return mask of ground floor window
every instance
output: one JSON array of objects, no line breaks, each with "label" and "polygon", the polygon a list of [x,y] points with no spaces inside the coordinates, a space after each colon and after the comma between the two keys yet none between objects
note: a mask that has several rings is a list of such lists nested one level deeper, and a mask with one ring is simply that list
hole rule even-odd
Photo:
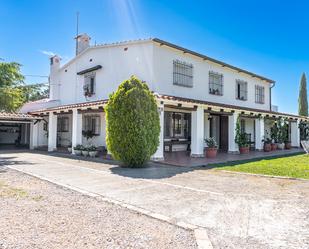
[{"label": "ground floor window", "polygon": [[57,131],[60,132],[68,132],[69,130],[69,118],[67,117],[59,117],[57,123]]},{"label": "ground floor window", "polygon": [[164,136],[166,138],[183,138],[188,139],[190,138],[191,128],[191,113],[171,112],[168,111],[164,113],[165,117],[164,118],[165,123]]},{"label": "ground floor window", "polygon": [[100,135],[100,116],[98,115],[85,115],[83,118],[83,131],[86,132],[91,131],[93,135],[97,135],[96,136]]}]

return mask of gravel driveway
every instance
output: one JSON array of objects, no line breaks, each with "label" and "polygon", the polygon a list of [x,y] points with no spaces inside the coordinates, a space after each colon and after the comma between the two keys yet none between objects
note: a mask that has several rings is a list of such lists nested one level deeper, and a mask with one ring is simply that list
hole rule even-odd
[{"label": "gravel driveway", "polygon": [[309,249],[309,181],[283,179],[224,172],[216,170],[166,166],[151,163],[148,168],[138,169],[132,169],[122,168],[112,162],[103,163],[82,161],[80,157],[64,158],[55,153],[51,154],[22,152],[16,153],[0,153],[0,165],[6,166],[41,177],[65,186],[76,188],[143,209],[167,217],[172,221],[176,223],[184,222],[201,228],[207,231],[208,237],[212,244],[213,248],[242,248],[259,249],[263,248],[280,249]]},{"label": "gravel driveway", "polygon": [[196,248],[195,238],[191,232],[128,210],[109,203],[104,202],[57,186],[12,170],[5,171],[0,169],[0,249],[49,248],[55,249],[60,248],[73,249],[100,248],[176,248]]}]

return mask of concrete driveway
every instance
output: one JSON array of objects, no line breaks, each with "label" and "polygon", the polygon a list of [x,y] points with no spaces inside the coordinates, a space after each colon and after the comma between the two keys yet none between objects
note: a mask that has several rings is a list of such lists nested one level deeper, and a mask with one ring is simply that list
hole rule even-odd
[{"label": "concrete driveway", "polygon": [[214,248],[309,248],[309,181],[271,178],[228,173],[215,170],[185,168],[152,164],[143,169],[128,169],[122,168],[117,165],[83,161],[43,154],[24,152],[9,153],[1,152],[0,157],[0,166],[7,166],[50,181],[100,195],[167,217],[176,222],[183,222],[201,227],[206,229],[210,240]]}]

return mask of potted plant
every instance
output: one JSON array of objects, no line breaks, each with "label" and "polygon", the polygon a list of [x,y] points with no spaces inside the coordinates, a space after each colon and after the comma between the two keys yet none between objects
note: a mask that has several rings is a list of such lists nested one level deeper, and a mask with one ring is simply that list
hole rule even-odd
[{"label": "potted plant", "polygon": [[87,146],[83,146],[82,153],[82,155],[86,157],[89,156],[89,151]]},{"label": "potted plant", "polygon": [[69,144],[68,149],[68,151],[71,155],[72,151],[72,144]]},{"label": "potted plant", "polygon": [[73,148],[74,150],[74,154],[77,155],[81,155],[83,147],[83,146],[79,144],[77,145]]},{"label": "potted plant", "polygon": [[239,117],[238,117],[236,125],[236,130],[235,128],[236,133],[235,138],[235,143],[239,144],[238,145],[240,154],[248,154],[249,152],[249,144],[247,140],[246,134],[241,132],[240,124],[240,120]]},{"label": "potted plant", "polygon": [[216,141],[214,137],[209,137],[211,138],[206,138],[205,141],[207,145],[206,152],[206,157],[209,158],[215,158],[217,154],[217,145]]},{"label": "potted plant", "polygon": [[92,145],[88,147],[89,156],[92,157],[96,157],[98,152],[97,147],[93,145]]},{"label": "potted plant", "polygon": [[261,141],[264,143],[264,152],[270,152],[272,150],[271,147],[272,140],[269,138],[265,138]]},{"label": "potted plant", "polygon": [[277,122],[276,120],[271,128],[271,137],[272,141],[271,148],[272,151],[277,150],[278,141],[279,129]]}]

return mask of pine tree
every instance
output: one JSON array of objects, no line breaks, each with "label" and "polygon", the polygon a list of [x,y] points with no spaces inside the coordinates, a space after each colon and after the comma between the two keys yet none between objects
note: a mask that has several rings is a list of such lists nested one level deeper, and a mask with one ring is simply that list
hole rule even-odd
[{"label": "pine tree", "polygon": [[304,116],[308,116],[308,107],[307,92],[307,88],[306,77],[305,73],[303,73],[301,78],[300,89],[298,102],[299,104],[299,112],[298,110],[299,115]]}]

